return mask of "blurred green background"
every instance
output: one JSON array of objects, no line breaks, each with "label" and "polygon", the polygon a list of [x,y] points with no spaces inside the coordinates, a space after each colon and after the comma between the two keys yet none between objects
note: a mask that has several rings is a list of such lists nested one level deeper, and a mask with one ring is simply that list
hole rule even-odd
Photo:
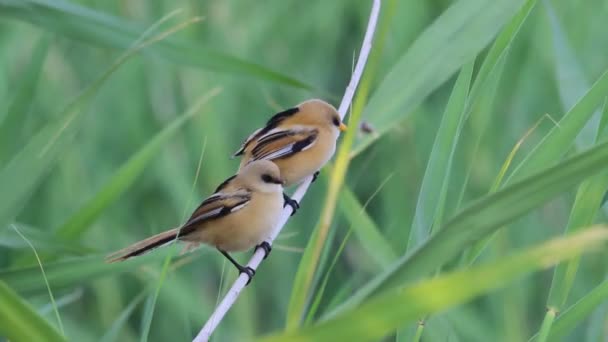
[{"label": "blurred green background", "polygon": [[[102,255],[183,222],[187,214],[223,180],[234,173],[239,162],[229,158],[248,134],[277,112],[309,98],[322,98],[338,106],[362,41],[370,9],[369,1],[162,1],[26,1],[0,0],[0,281],[9,286],[0,292],[0,335],[12,340],[55,340],[62,334],[72,341],[191,340],[237,274],[218,253],[207,247],[177,258],[178,247],[159,251],[131,263],[104,265]],[[214,334],[214,341],[242,341],[288,329],[293,335],[276,338],[289,341],[303,330],[320,340],[343,336],[339,326],[327,328],[330,335],[314,335],[321,318],[396,261],[428,238],[430,227],[440,227],[473,203],[493,203],[484,197],[500,188],[508,192],[515,165],[537,165],[519,173],[522,179],[602,142],[601,108],[608,93],[605,80],[590,88],[608,66],[608,1],[384,0],[372,55],[364,79],[365,94],[359,97],[364,130],[356,120],[349,124],[354,143],[346,176],[326,170],[304,198],[301,210],[288,222],[273,251]],[[545,316],[550,288],[570,288],[551,268],[481,289],[471,299],[443,300],[440,308],[412,313],[415,320],[394,312],[398,324],[389,328],[363,314],[351,324],[379,332],[361,339],[396,341],[525,341],[538,332]],[[555,182],[568,191],[556,197],[547,187],[520,196],[524,210],[496,223],[491,212],[468,211],[473,223],[501,229],[473,265],[509,260],[509,256],[562,235],[565,229],[605,222],[606,212],[599,209],[607,183],[597,164],[583,174]],[[555,308],[560,314],[579,300],[593,294],[591,305],[549,340],[604,341],[608,338],[606,249],[582,257],[571,289]],[[466,238],[454,253],[406,278],[401,287],[455,269],[465,270],[471,244],[490,234],[490,230]],[[300,260],[323,211],[332,219],[319,261]],[[327,195],[329,181],[344,181],[333,213]],[[303,290],[295,275],[309,269],[315,274],[311,287]],[[590,89],[597,91],[581,110],[570,110]],[[47,288],[33,250],[20,233],[35,247],[50,284]],[[169,253],[176,257],[163,276],[163,259]],[[559,121],[567,113],[580,116],[579,122]],[[449,116],[458,124],[451,129],[440,130]],[[468,289],[463,286],[447,289],[448,296]],[[411,301],[395,302],[394,310],[410,306]],[[519,141],[524,142],[511,160],[509,154]],[[547,141],[549,134],[566,134],[570,135]],[[298,299],[305,301],[304,313],[298,312]],[[546,198],[533,200],[534,194],[546,194]],[[588,179],[578,190],[574,185]],[[502,166],[510,170],[501,177]]]}]

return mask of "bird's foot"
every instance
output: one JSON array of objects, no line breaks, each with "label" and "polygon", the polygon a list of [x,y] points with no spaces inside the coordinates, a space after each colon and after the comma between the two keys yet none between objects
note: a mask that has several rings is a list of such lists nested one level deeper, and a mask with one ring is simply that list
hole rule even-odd
[{"label": "bird's foot", "polygon": [[239,273],[244,273],[248,276],[248,280],[246,285],[250,285],[249,284],[254,276],[255,276],[256,271],[252,268],[248,266],[242,266],[240,265],[236,267],[239,269]]},{"label": "bird's foot", "polygon": [[292,212],[290,216],[293,216],[300,207],[299,203],[295,200],[291,199],[289,196],[284,193],[283,192],[284,202],[284,206],[282,207],[286,207],[288,205],[292,207]]},{"label": "bird's foot", "polygon": [[272,248],[269,242],[265,241],[260,244],[256,246],[256,251],[260,248],[264,250],[265,254],[264,255],[264,259],[266,259],[272,250]]}]

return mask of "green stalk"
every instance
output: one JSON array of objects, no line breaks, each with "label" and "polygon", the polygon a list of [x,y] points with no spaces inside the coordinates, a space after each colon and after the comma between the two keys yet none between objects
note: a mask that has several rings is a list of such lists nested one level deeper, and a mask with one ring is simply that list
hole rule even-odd
[{"label": "green stalk", "polygon": [[557,311],[553,308],[548,308],[539,333],[538,342],[543,342],[547,341],[553,323],[557,315]]}]

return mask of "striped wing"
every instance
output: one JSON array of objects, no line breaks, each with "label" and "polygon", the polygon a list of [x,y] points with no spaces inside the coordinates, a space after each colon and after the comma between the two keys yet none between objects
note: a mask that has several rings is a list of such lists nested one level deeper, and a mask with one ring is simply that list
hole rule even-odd
[{"label": "striped wing", "polygon": [[251,193],[243,189],[226,193],[217,193],[204,200],[194,212],[190,218],[180,230],[180,235],[185,235],[193,231],[202,222],[216,219],[233,213],[247,206],[251,198]]},{"label": "striped wing", "polygon": [[300,108],[294,107],[278,113],[271,117],[266,124],[265,127],[259,129],[252,133],[243,143],[237,152],[234,153],[233,157],[242,155],[250,144],[257,139],[265,135],[276,128],[279,124],[288,119],[298,112]]},{"label": "striped wing", "polygon": [[251,161],[256,160],[271,160],[289,157],[294,154],[308,149],[312,147],[316,141],[318,136],[318,132],[316,129],[308,128],[303,129],[281,130],[280,131],[272,132],[260,138],[251,152],[252,156]]}]

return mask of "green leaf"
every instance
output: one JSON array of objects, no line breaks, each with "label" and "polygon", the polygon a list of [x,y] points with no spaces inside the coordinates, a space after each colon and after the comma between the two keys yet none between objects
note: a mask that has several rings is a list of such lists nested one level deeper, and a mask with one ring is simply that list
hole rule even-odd
[{"label": "green leaf", "polygon": [[[98,256],[92,256],[73,258],[56,262],[50,263],[44,265],[45,272],[50,286],[54,290],[63,288],[72,287],[89,282],[98,277],[110,275],[114,275],[133,270],[143,265],[151,262],[160,260],[167,255],[171,249],[167,248],[163,250],[144,255],[129,261],[113,263],[106,263],[102,257]],[[18,292],[27,294],[34,293],[46,292],[47,289],[42,279],[39,266],[35,266],[5,270],[0,270],[0,278],[11,287],[18,290]]]},{"label": "green leaf", "polygon": [[506,184],[511,183],[535,172],[549,165],[553,165],[558,160],[565,155],[574,142],[576,137],[583,128],[596,109],[600,106],[605,97],[608,92],[608,71],[606,71],[572,109],[569,110],[559,122],[527,156],[521,162],[507,179]]},{"label": "green leaf", "polygon": [[[604,171],[582,183],[578,190],[569,218],[565,233],[568,234],[576,231],[593,223],[601,206],[602,201],[608,187],[608,171]],[[578,259],[574,259],[565,264],[561,264],[556,267],[550,290],[547,306],[559,312],[562,309],[566,302],[577,272],[579,261]],[[608,130],[604,130],[598,137],[598,141],[606,141],[608,138]],[[608,119],[608,107],[605,102],[603,114],[603,119]]]},{"label": "green leaf", "polygon": [[349,230],[343,239],[332,260],[328,266],[322,281],[321,281],[317,291],[314,298],[311,302],[310,308],[307,315],[304,325],[310,325],[313,319],[317,313],[318,309],[328,284],[331,275],[340,257],[342,256],[344,249],[353,230],[349,228]]},{"label": "green leaf", "polygon": [[431,234],[434,225],[441,217],[444,207],[449,177],[451,173],[451,168],[455,151],[465,120],[465,108],[474,64],[474,60],[463,67],[457,79],[449,99],[434,142],[422,182],[419,194],[407,248],[409,250],[422,244]]},{"label": "green leaf", "polygon": [[338,204],[345,218],[349,221],[353,231],[361,244],[372,260],[382,269],[388,266],[392,262],[398,258],[392,247],[385,238],[379,228],[366,211],[364,206],[361,205],[350,188],[345,185],[342,189]]},{"label": "green leaf", "polygon": [[[95,251],[91,248],[86,247],[77,242],[67,242],[50,233],[43,230],[20,223],[11,223],[9,226],[14,224],[32,243],[39,252],[52,252],[72,254],[83,254]],[[0,232],[0,246],[12,249],[18,249],[29,248],[29,245],[12,229],[2,229]]]},{"label": "green leaf", "polygon": [[[31,23],[38,26],[43,30],[50,30],[83,41],[121,50],[129,48],[133,42],[145,31],[143,27],[102,12],[96,11],[67,1],[28,0],[17,2],[0,2],[0,15],[11,18],[17,18]],[[173,62],[196,67],[252,76],[310,91],[313,87],[288,76],[260,65],[237,58],[211,49],[195,41],[176,38],[172,38],[149,49],[150,52]]]},{"label": "green leaf", "polygon": [[473,59],[494,37],[500,29],[522,6],[524,0],[462,0],[454,3],[422,33],[386,76],[371,98],[363,115],[375,128],[377,134],[371,134],[360,140],[354,148],[353,155],[361,152],[387,131],[395,126],[395,122],[418,106],[429,94],[446,81],[449,77],[466,63]]},{"label": "green leaf", "polygon": [[[517,142],[511,150],[502,165],[490,189],[489,193],[494,193],[499,189],[509,168],[512,163],[514,158],[524,142],[540,124],[546,116],[543,116],[529,129],[526,132]],[[461,264],[468,265],[472,264],[482,253],[483,251],[496,236],[500,233],[497,231],[490,236],[478,241],[470,248],[466,251],[461,260]]]},{"label": "green leaf", "polygon": [[[65,121],[50,123],[29,139],[26,145],[21,150],[5,167],[0,170],[0,187],[4,193],[10,194],[10,198],[0,203],[0,226],[7,226],[20,211],[35,189],[53,165],[56,160],[69,146],[74,136],[76,123],[72,122],[81,111],[81,106],[74,106],[64,113]],[[87,100],[83,99],[79,103],[83,105]]]},{"label": "green leaf", "polygon": [[184,27],[176,27],[149,39],[130,49],[118,59],[93,82],[84,89],[63,111],[56,120],[49,123],[37,132],[0,172],[0,188],[3,192],[11,194],[11,200],[0,203],[0,227],[7,225],[17,215],[29,198],[32,193],[43,178],[49,171],[57,159],[69,146],[78,129],[82,114],[86,109],[99,89],[111,75],[137,52],[146,47],[162,40]]},{"label": "green leaf", "polygon": [[[513,42],[530,13],[536,4],[537,0],[527,0],[517,13],[503,29],[496,39],[486,55],[473,83],[466,109],[467,120],[477,122],[478,129],[473,131],[471,154],[475,155],[478,151],[482,136],[487,126],[493,107],[494,100],[496,96],[499,83],[502,77],[503,70]],[[474,163],[470,162],[469,166],[465,167],[467,170],[464,181],[460,181],[461,185],[459,198],[455,207],[460,207],[461,202],[469,181],[472,168]]]},{"label": "green leaf", "polygon": [[[543,4],[547,12],[549,19],[553,41],[554,52],[552,55],[555,59],[554,65],[558,88],[562,106],[565,110],[570,108],[576,104],[579,98],[581,98],[589,88],[589,83],[577,58],[574,52],[570,46],[560,23],[550,2],[545,1]],[[586,124],[576,138],[577,147],[582,148],[589,147],[593,142],[593,138],[597,133],[600,113],[596,112]]]},{"label": "green leaf", "polygon": [[[601,304],[605,303],[608,298],[608,280],[605,280],[599,285],[587,293],[583,297],[570,307],[560,314],[554,322],[548,338],[549,341],[557,341],[561,340],[579,324],[583,321]],[[537,341],[538,333],[529,340],[530,342]]]},{"label": "green leaf", "polygon": [[386,290],[363,303],[358,307],[334,317],[315,326],[284,334],[263,339],[264,342],[276,341],[363,340],[379,340],[403,324],[414,322],[421,316],[442,311],[454,306],[468,301],[491,290],[499,288],[525,274],[548,267],[562,260],[567,260],[593,248],[600,248],[608,239],[608,229],[602,227],[590,229],[569,237],[556,239],[485,265],[465,270],[450,273],[409,286]]},{"label": "green leaf", "polygon": [[604,143],[587,151],[492,194],[478,200],[446,223],[443,228],[423,245],[401,258],[388,269],[364,286],[327,317],[332,317],[337,313],[353,307],[369,296],[386,289],[395,287],[436,270],[467,247],[473,242],[486,236],[505,224],[537,207],[576,184],[604,169],[608,159],[608,143]]},{"label": "green leaf", "polygon": [[33,308],[13,291],[4,281],[0,280],[0,311],[0,336],[6,337],[8,340],[16,342],[42,341],[65,341],[66,339],[47,321],[35,312]]},{"label": "green leaf", "polygon": [[127,323],[130,317],[139,303],[145,298],[145,294],[149,291],[144,290],[128,304],[122,312],[121,312],[113,323],[103,336],[100,338],[100,342],[109,342],[118,341],[120,331]]},{"label": "green leaf", "polygon": [[49,47],[49,38],[44,35],[37,43],[34,48],[30,62],[24,74],[20,79],[20,83],[16,94],[12,102],[7,109],[6,116],[0,119],[0,164],[9,160],[11,155],[17,150],[17,146],[23,145],[23,129],[24,123],[36,93],[36,89],[43,67]]},{"label": "green leaf", "polygon": [[522,27],[538,0],[527,0],[524,4],[500,33],[495,40],[492,46],[489,50],[475,78],[470,94],[470,98],[477,98],[480,92],[483,92],[490,77],[497,67],[501,67],[501,60],[505,59],[511,48],[513,41],[520,31]]},{"label": "green leaf", "polygon": [[138,178],[148,164],[154,157],[158,155],[159,151],[182,126],[197,113],[204,104],[219,93],[219,88],[215,88],[210,92],[199,99],[192,107],[162,130],[120,167],[108,182],[102,187],[98,193],[85,204],[57,230],[57,234],[64,238],[70,239],[74,239],[83,234],[86,230],[103,212],[106,208],[117,200]]}]

